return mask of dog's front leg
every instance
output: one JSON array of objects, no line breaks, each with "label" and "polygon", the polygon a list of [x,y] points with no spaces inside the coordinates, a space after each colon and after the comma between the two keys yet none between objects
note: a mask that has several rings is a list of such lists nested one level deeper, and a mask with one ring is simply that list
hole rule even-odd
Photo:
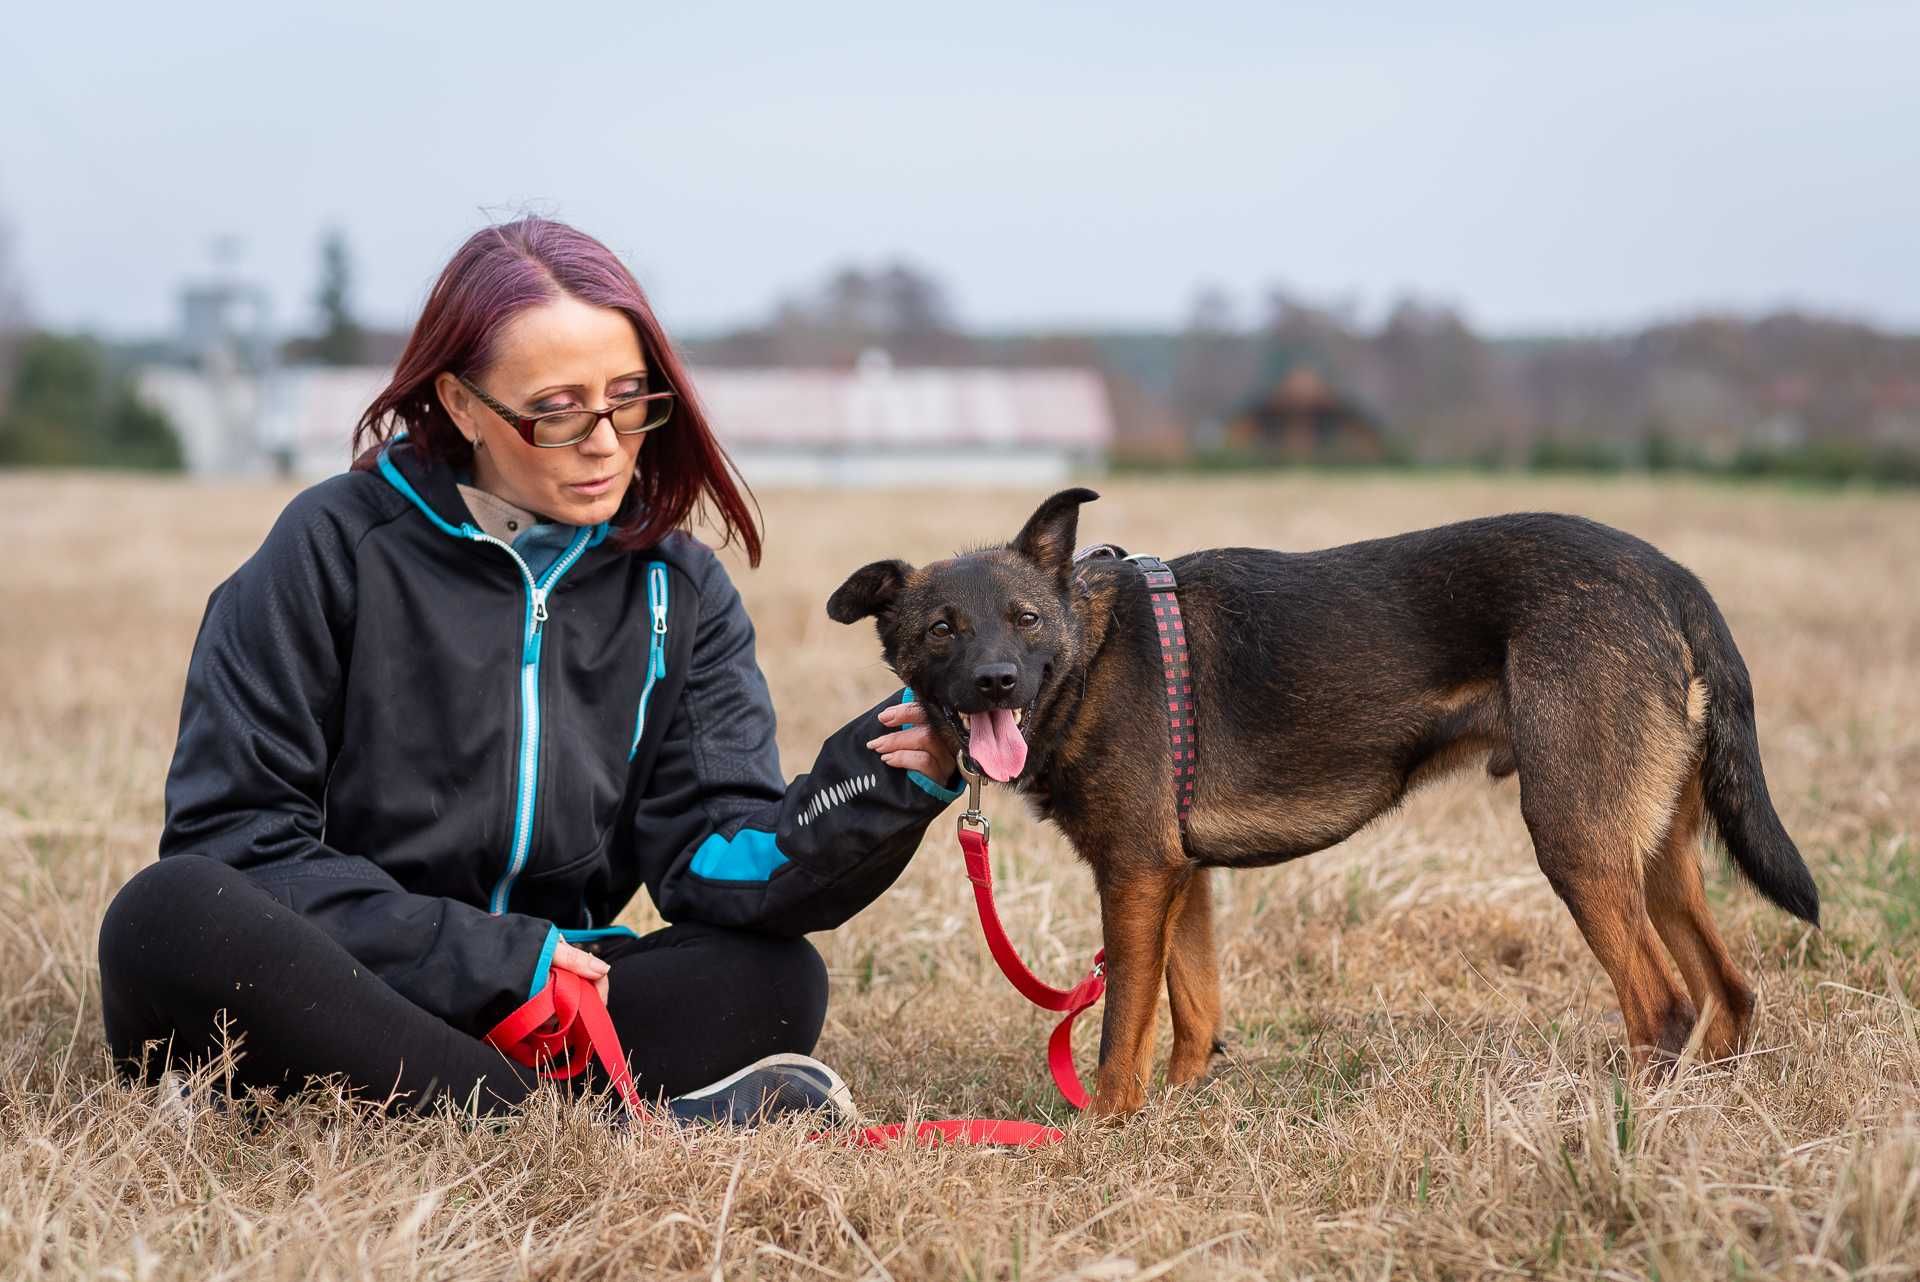
[{"label": "dog's front leg", "polygon": [[1165,977],[1175,901],[1189,872],[1185,867],[1123,865],[1110,871],[1100,888],[1107,980],[1097,1083],[1090,1111],[1097,1117],[1136,1112],[1144,1103],[1152,1067],[1157,999]]}]

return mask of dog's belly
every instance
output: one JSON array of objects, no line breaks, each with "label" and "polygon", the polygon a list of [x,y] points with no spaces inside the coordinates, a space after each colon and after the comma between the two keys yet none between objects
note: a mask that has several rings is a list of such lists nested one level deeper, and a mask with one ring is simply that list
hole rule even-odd
[{"label": "dog's belly", "polygon": [[1383,773],[1363,780],[1347,779],[1334,784],[1238,791],[1223,796],[1218,793],[1196,804],[1188,819],[1188,854],[1202,865],[1226,867],[1260,867],[1289,861],[1336,845],[1393,804],[1401,790]]},{"label": "dog's belly", "polygon": [[1326,844],[1308,848],[1278,851],[1256,851],[1224,853],[1212,856],[1193,851],[1193,861],[1201,867],[1239,869],[1265,867],[1283,863],[1326,849]]},{"label": "dog's belly", "polygon": [[1279,806],[1263,821],[1258,804],[1236,812],[1231,818],[1218,815],[1203,820],[1199,808],[1190,816],[1187,848],[1189,856],[1202,867],[1255,868],[1288,862],[1338,845],[1376,817],[1393,808],[1392,799],[1361,812],[1356,808],[1330,815],[1306,816],[1289,805]]},{"label": "dog's belly", "polygon": [[1502,731],[1459,734],[1402,766],[1386,754],[1370,760],[1342,762],[1343,767],[1261,788],[1252,786],[1201,786],[1188,825],[1188,856],[1204,866],[1247,868],[1284,863],[1334,846],[1393,808],[1413,789],[1456,770],[1484,762],[1495,776],[1511,770],[1511,742]]}]

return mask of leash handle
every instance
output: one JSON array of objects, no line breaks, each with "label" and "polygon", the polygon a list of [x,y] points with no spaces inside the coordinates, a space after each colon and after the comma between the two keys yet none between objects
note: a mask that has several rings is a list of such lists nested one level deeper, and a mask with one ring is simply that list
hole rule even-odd
[{"label": "leash handle", "polygon": [[583,1071],[595,1057],[635,1118],[645,1116],[645,1110],[631,1076],[615,1028],[593,982],[557,967],[550,972],[547,985],[488,1032],[485,1040],[522,1065],[536,1069],[541,1076],[556,1080],[570,1079]]},{"label": "leash handle", "polygon": [[1073,1056],[1071,1037],[1073,1026],[1079,1015],[1091,1007],[1090,1003],[1066,1014],[1048,1038],[1048,1067],[1058,1090],[1070,1106],[1083,1112],[1091,1104],[1091,1097],[1080,1077]]}]

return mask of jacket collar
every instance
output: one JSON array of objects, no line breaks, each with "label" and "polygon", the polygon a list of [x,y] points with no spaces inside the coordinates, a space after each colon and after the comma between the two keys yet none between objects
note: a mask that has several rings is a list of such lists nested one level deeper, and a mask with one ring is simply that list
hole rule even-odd
[{"label": "jacket collar", "polygon": [[[436,465],[416,448],[402,428],[383,446],[378,457],[377,470],[386,482],[407,499],[440,531],[452,537],[479,540],[481,532],[459,492],[453,468]],[[589,549],[605,540],[610,530],[609,522],[602,522],[589,528]]]}]

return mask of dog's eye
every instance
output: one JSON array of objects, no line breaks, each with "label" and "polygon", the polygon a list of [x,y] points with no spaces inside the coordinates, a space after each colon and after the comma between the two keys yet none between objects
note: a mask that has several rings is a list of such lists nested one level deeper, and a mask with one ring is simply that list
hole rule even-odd
[{"label": "dog's eye", "polygon": [[946,638],[952,634],[952,628],[944,619],[936,622],[929,628],[929,635],[938,638]]},{"label": "dog's eye", "polygon": [[1033,628],[1039,624],[1039,616],[1034,611],[1021,611],[1016,617],[1017,625],[1022,628]]}]

